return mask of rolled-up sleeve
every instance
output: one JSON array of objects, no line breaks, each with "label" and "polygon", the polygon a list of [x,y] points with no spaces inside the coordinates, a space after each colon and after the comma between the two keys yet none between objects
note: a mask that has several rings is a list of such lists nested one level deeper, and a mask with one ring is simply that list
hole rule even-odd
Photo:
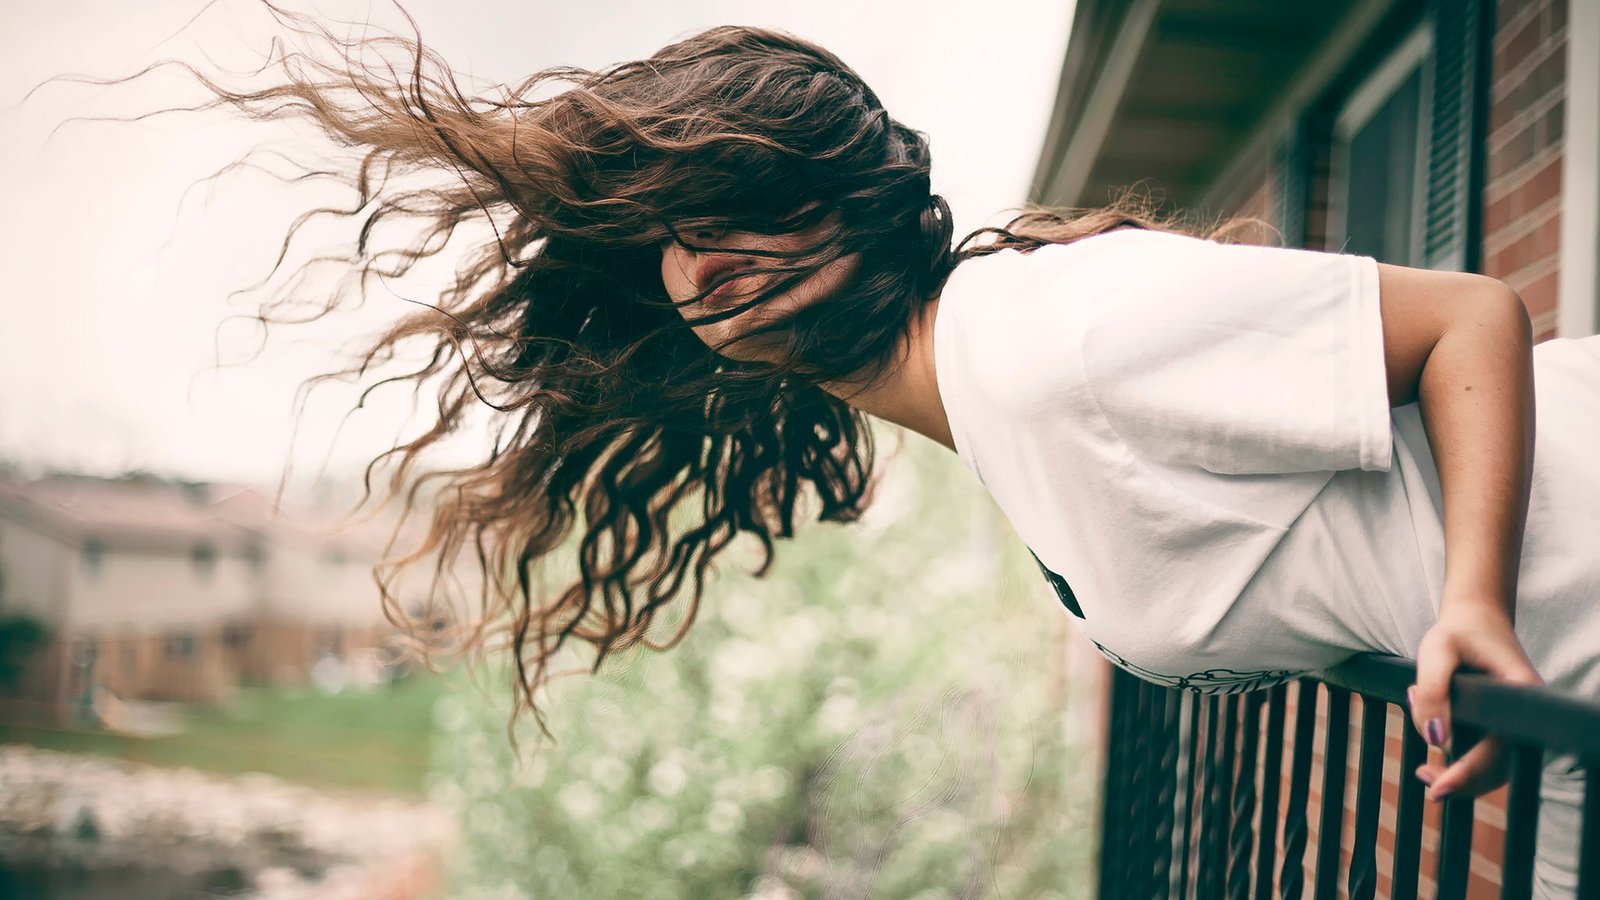
[{"label": "rolled-up sleeve", "polygon": [[1300,249],[1224,243],[1180,234],[1149,232],[1120,245],[1124,256],[1117,287],[1092,297],[1083,334],[1083,359],[1088,385],[1106,420],[1135,451],[1172,465],[1193,465],[1218,474],[1270,474],[1352,469],[1388,472],[1393,451],[1376,262],[1372,257]]}]

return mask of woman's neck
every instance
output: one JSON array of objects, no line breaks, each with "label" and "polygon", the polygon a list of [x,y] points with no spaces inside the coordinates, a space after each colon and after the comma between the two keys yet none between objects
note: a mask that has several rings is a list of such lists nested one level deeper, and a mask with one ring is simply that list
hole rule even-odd
[{"label": "woman's neck", "polygon": [[880,382],[869,387],[839,382],[821,384],[823,389],[864,412],[916,432],[954,451],[955,447],[936,376],[933,333],[940,300],[936,297],[923,306],[918,315],[909,325],[905,338],[897,350],[897,359]]}]

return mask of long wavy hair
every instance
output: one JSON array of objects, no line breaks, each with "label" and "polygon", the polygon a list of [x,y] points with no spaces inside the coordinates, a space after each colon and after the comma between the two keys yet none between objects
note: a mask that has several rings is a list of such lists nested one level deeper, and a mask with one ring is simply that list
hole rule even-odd
[{"label": "long wavy hair", "polygon": [[[400,276],[442,250],[461,225],[488,224],[494,237],[461,260],[453,283],[433,301],[370,338],[345,370],[312,378],[365,377],[407,348],[421,349],[421,366],[391,378],[432,396],[438,420],[423,433],[384,452],[366,468],[364,503],[378,482],[430,522],[416,547],[386,559],[375,572],[387,614],[429,648],[441,644],[436,596],[421,615],[394,587],[401,569],[431,559],[435,589],[464,558],[483,576],[473,609],[450,630],[452,648],[483,648],[497,634],[509,645],[517,686],[513,717],[530,710],[548,736],[535,694],[569,640],[593,645],[592,673],[611,652],[641,643],[658,651],[678,644],[695,619],[709,565],[739,534],[753,535],[764,553],[754,575],[768,574],[776,540],[794,537],[798,520],[850,523],[871,503],[875,448],[865,415],[817,385],[837,381],[870,384],[889,373],[897,343],[956,266],[968,258],[1008,250],[1023,252],[1128,226],[1223,238],[1247,218],[1199,229],[1183,213],[1161,216],[1131,191],[1105,207],[1061,210],[1028,203],[1004,228],[979,228],[954,245],[950,207],[931,187],[928,136],[892,118],[859,75],[828,49],[780,30],[718,26],[670,43],[647,58],[593,70],[562,65],[474,94],[414,32],[345,41],[314,20],[268,5],[284,34],[251,87],[176,61],[210,92],[202,108],[222,106],[255,118],[311,122],[344,151],[345,165],[306,167],[296,178],[335,179],[355,192],[348,208],[309,211],[291,226],[283,248],[312,217],[345,215],[360,222],[354,245],[334,257],[348,267],[359,294],[371,278]],[[664,241],[694,249],[702,228],[794,234],[840,214],[817,242],[746,271],[777,275],[760,295],[700,318],[686,317],[665,291],[660,269]],[[786,348],[779,362],[738,362],[705,345],[691,327],[741,314],[851,253],[859,260],[845,284],[822,301],[761,322]],[[493,410],[493,447],[473,466],[423,470],[421,458],[485,405]],[[563,551],[577,562],[571,582],[543,590],[535,568]],[[676,632],[659,641],[650,632],[653,619],[680,594],[688,605]],[[410,223],[414,242],[379,247],[378,225]],[[304,321],[279,297],[261,305],[262,322]],[[352,300],[341,292],[312,313],[313,319]]]}]

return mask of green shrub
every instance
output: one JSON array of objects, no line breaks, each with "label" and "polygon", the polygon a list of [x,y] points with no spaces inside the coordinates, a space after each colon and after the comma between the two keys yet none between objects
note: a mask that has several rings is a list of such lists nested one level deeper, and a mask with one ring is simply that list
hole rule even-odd
[{"label": "green shrub", "polygon": [[504,732],[510,689],[504,671],[483,672],[482,691],[460,690],[440,701],[432,796],[461,812],[465,844],[454,862],[450,897],[717,898],[768,895],[779,880],[806,897],[1090,897],[1092,829],[1098,810],[1094,766],[1088,750],[1073,743],[1058,674],[1066,625],[1035,565],[988,498],[955,457],[928,442],[910,438],[892,471],[870,520],[847,527],[814,525],[783,546],[767,579],[748,577],[749,566],[720,565],[689,638],[666,654],[641,651],[608,659],[600,675],[562,678],[542,696],[557,744],[538,747],[537,728],[526,722],[521,752],[515,757]]},{"label": "green shrub", "polygon": [[42,622],[34,618],[20,615],[2,615],[0,619],[0,689],[9,689],[17,686],[32,656],[48,639],[48,630]]}]

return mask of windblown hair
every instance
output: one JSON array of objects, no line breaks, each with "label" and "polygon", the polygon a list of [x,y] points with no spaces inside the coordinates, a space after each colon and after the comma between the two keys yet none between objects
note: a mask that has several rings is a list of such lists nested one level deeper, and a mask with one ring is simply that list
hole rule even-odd
[{"label": "windblown hair", "polygon": [[[350,154],[346,168],[307,169],[302,177],[333,178],[355,190],[349,209],[307,212],[285,236],[319,214],[358,219],[359,235],[343,261],[362,290],[372,277],[398,277],[441,250],[461,225],[488,223],[495,237],[463,260],[451,288],[366,343],[347,370],[314,379],[364,375],[417,345],[427,362],[397,379],[436,396],[437,423],[371,461],[364,479],[369,500],[379,464],[391,464],[386,493],[432,515],[420,547],[383,563],[376,574],[392,620],[418,626],[393,586],[400,568],[432,558],[436,575],[463,555],[475,559],[484,579],[477,609],[455,647],[481,647],[491,633],[506,638],[516,665],[516,714],[528,711],[545,727],[535,696],[553,657],[571,639],[594,646],[593,672],[609,652],[639,644],[662,650],[681,641],[695,618],[708,565],[741,533],[753,535],[765,552],[755,575],[768,573],[777,539],[794,537],[798,518],[853,522],[870,503],[875,449],[865,415],[818,386],[828,382],[871,383],[888,372],[908,326],[964,259],[1009,249],[1025,252],[1126,226],[1201,234],[1127,196],[1103,208],[1060,211],[1030,204],[1004,228],[979,228],[954,247],[950,207],[931,187],[927,136],[893,119],[857,73],[824,47],[778,30],[718,26],[667,45],[649,57],[596,70],[559,66],[476,95],[463,88],[446,62],[415,37],[387,35],[346,42],[310,19],[269,7],[288,37],[314,49],[274,42],[264,86],[236,84],[181,63],[210,93],[202,108],[225,106],[256,119],[295,119],[313,124]],[[818,243],[753,270],[777,274],[766,291],[733,307],[688,321],[667,295],[660,273],[662,241],[689,246],[701,227],[792,234],[812,227],[833,211],[841,216]],[[859,262],[838,292],[757,327],[782,338],[783,362],[741,362],[709,349],[691,326],[735,316],[851,253]],[[494,447],[476,466],[419,472],[422,454],[456,431],[479,404],[494,409]],[[567,546],[576,526],[577,576],[547,597],[538,589],[535,567]],[[659,643],[647,633],[662,607],[686,592],[688,608],[675,635]],[[380,249],[372,235],[392,221],[417,226],[415,243]],[[276,300],[261,306],[263,322],[292,321]],[[1216,238],[1242,220],[1202,231]]]}]

